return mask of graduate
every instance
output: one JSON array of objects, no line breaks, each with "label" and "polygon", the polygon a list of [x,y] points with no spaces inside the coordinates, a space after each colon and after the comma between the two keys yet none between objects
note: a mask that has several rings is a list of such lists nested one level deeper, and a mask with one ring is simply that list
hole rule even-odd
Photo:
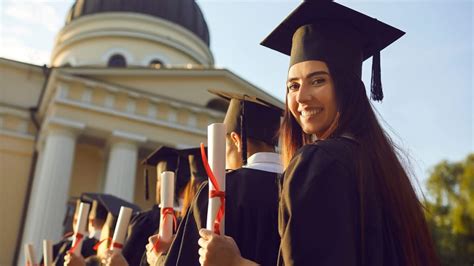
[{"label": "graduate", "polygon": [[[282,157],[286,168],[283,178],[279,212],[279,230],[281,242],[278,265],[370,265],[438,265],[434,248],[424,216],[422,207],[412,186],[408,175],[397,155],[397,149],[378,121],[361,79],[362,62],[372,56],[372,83],[370,87],[370,98],[376,101],[383,100],[381,78],[380,51],[401,37],[405,32],[334,2],[327,1],[305,1],[299,6],[263,41],[262,45],[290,56],[286,95],[286,108],[281,131]],[[245,256],[231,238],[217,235],[202,229],[199,254],[203,265],[254,265],[259,263]]]},{"label": "graduate", "polygon": [[[89,213],[89,224],[88,226],[89,236],[85,237],[81,249],[81,255],[85,258],[96,254],[95,250],[93,249],[94,245],[99,241],[100,231],[105,221],[106,216],[107,212],[106,208],[101,204],[95,200],[85,195],[88,193],[84,193],[76,202],[72,223],[72,229],[76,226],[78,215],[80,202],[84,202],[93,205]],[[64,238],[59,242],[53,245],[53,261],[55,265],[64,265],[64,257],[67,253],[67,251],[71,248],[73,240],[73,233],[71,232],[66,234]],[[43,260],[40,261],[43,263]]]},{"label": "graduate", "polygon": [[[188,156],[193,153],[195,149],[178,150],[173,148],[163,146],[155,150],[146,158],[142,161],[142,165],[155,167],[158,175],[165,171],[170,171],[175,172],[176,177],[175,196],[176,215],[178,223],[181,219],[181,213],[186,200],[186,188],[191,183],[193,179],[203,175],[202,172],[198,173],[194,169],[196,177],[194,177],[191,173]],[[128,265],[139,265],[143,256],[146,252],[145,248],[150,237],[158,232],[160,220],[160,209],[161,194],[160,196],[161,187],[160,178],[157,178],[155,204],[152,209],[141,213],[134,217],[130,223],[129,230],[129,236],[122,253]],[[148,168],[146,170],[146,191],[148,189]],[[144,194],[148,197],[148,190]]]},{"label": "graduate", "polygon": [[[149,237],[153,235],[158,230],[160,221],[160,204],[161,196],[160,198],[161,185],[159,176],[157,176],[155,204],[152,209],[140,213],[131,220],[129,227],[129,237],[127,242],[125,245],[122,253],[129,265],[139,265]],[[141,164],[147,167],[147,166],[156,167],[157,175],[164,171],[176,171],[178,157],[174,153],[172,156],[162,157],[164,156],[159,157],[160,150],[165,150],[160,147],[144,159]],[[145,188],[146,186],[145,197],[147,201],[149,197],[148,169],[146,167],[145,172]]]},{"label": "graduate", "polygon": [[[107,251],[111,243],[117,220],[122,206],[133,209],[133,213],[138,213],[141,209],[135,205],[110,194],[94,193],[83,193],[81,196],[81,200],[88,202],[93,202],[94,207],[94,202],[101,207],[91,210],[93,216],[103,217],[106,213],[105,219],[101,227],[99,241],[93,239],[94,245],[90,248],[94,252],[87,257],[82,254],[82,256],[76,256],[70,253],[66,250],[64,258],[64,264],[72,266],[79,265],[86,265],[91,266],[96,265],[100,265],[103,259],[108,255]],[[84,241],[82,250],[84,250],[84,245],[88,246],[92,245],[85,240]],[[63,264],[54,264],[57,265],[63,265]],[[105,213],[103,213],[104,209]]]},{"label": "graduate", "polygon": [[[242,253],[263,265],[273,265],[276,260],[279,246],[279,238],[277,229],[278,201],[278,177],[282,172],[281,160],[275,149],[278,140],[276,136],[279,127],[282,110],[255,97],[219,91],[213,91],[213,93],[229,101],[229,106],[224,121],[227,129],[226,144],[226,166],[228,170],[226,174],[225,233],[235,239]],[[178,230],[177,234],[169,250],[161,250],[163,254],[157,264],[172,265],[199,265],[198,249],[199,229],[204,228],[206,224],[209,188],[206,181],[200,188],[186,216]]]}]

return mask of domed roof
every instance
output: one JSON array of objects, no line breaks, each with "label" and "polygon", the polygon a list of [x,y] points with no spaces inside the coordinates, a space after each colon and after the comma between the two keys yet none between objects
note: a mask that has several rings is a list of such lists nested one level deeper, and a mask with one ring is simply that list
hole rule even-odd
[{"label": "domed roof", "polygon": [[195,34],[209,46],[209,33],[206,21],[197,3],[193,0],[76,0],[70,10],[66,19],[66,25],[76,19],[85,16],[98,13],[113,12],[131,12],[143,14],[161,18],[182,26]]}]

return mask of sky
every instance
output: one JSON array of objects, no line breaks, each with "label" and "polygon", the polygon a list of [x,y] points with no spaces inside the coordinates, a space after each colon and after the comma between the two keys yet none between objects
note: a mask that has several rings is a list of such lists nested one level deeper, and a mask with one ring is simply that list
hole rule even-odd
[{"label": "sky", "polygon": [[[474,151],[474,101],[473,88],[474,80],[473,69],[474,55],[473,32],[474,0],[342,0],[338,2],[405,31],[407,35],[381,52],[382,78],[385,98],[382,103],[373,103],[385,128],[393,139],[408,156],[420,186],[424,187],[424,183],[434,165],[442,160],[459,161]],[[217,67],[226,68],[284,102],[285,84],[289,60],[287,56],[263,47],[258,43],[301,2],[294,0],[197,0],[208,23],[211,39],[211,47]],[[66,14],[73,0],[0,0],[0,56],[39,65],[48,64],[56,34],[64,24]],[[371,59],[364,63],[363,80],[367,87],[370,83]]]}]

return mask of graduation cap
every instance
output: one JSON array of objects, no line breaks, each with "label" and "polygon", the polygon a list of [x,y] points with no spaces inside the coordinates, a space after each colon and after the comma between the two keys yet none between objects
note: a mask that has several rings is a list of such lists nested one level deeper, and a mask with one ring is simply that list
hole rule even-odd
[{"label": "graduation cap", "polygon": [[[147,158],[142,161],[142,164],[146,166],[153,166],[158,168],[157,172],[170,171],[175,172],[176,181],[175,190],[176,194],[182,189],[183,189],[189,180],[190,173],[189,168],[189,164],[187,158],[183,157],[179,150],[170,147],[162,146],[151,153]],[[149,196],[149,191],[148,172],[146,167],[145,170],[145,199],[148,200]]]},{"label": "graduation cap", "polygon": [[127,207],[132,209],[134,213],[140,211],[140,208],[136,205],[113,195],[100,193],[82,193],[81,196],[81,202],[89,202],[96,206],[95,209],[91,208],[92,215],[98,218],[102,219],[106,219],[108,213],[110,213],[114,216],[118,217],[120,210],[121,206]]},{"label": "graduation cap", "polygon": [[227,129],[227,133],[234,132],[239,132],[242,140],[242,156],[244,166],[247,160],[247,138],[251,138],[257,140],[262,141],[270,145],[275,146],[278,144],[277,132],[280,126],[280,118],[283,112],[282,109],[262,99],[252,96],[237,94],[223,91],[209,90],[208,91],[226,100],[230,101],[224,121]]},{"label": "graduation cap", "polygon": [[[200,183],[201,182],[207,180],[207,174],[205,170],[201,156],[201,151],[199,147],[197,148],[193,148],[181,150],[179,151],[181,155],[186,156],[187,156],[188,160],[190,175],[190,177]],[[206,147],[206,151],[207,153],[207,149]]]},{"label": "graduation cap", "polygon": [[144,172],[145,178],[145,199],[148,200],[149,198],[149,179],[148,170],[147,166],[156,167],[160,173],[163,171],[175,171],[177,167],[178,159],[172,148],[162,146],[162,147],[156,149],[143,160],[141,164],[145,166]]},{"label": "graduation cap", "polygon": [[383,97],[380,68],[380,51],[382,50],[405,34],[400,30],[359,12],[329,0],[314,0],[312,1],[305,1],[301,4],[262,41],[262,45],[290,56],[290,67],[297,63],[310,60],[321,60],[336,68],[344,70],[361,78],[362,68],[362,62],[373,56],[372,68],[371,99],[381,101]]}]

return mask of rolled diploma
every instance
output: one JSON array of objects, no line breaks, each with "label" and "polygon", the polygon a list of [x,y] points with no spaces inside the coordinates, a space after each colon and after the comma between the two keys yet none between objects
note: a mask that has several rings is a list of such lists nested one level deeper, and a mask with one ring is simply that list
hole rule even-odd
[{"label": "rolled diploma", "polygon": [[43,252],[44,266],[52,266],[53,264],[53,258],[52,241],[50,240],[43,240]]},{"label": "rolled diploma", "polygon": [[[118,243],[123,245],[125,240],[126,234],[131,217],[132,213],[132,209],[127,207],[122,206],[120,210],[116,227],[114,233],[112,243]],[[118,250],[120,249],[111,244],[110,250]]]},{"label": "rolled diploma", "polygon": [[34,249],[32,244],[25,244],[24,247],[26,261],[26,265],[31,266],[33,266],[35,263],[35,258]]},{"label": "rolled diploma", "polygon": [[[168,208],[174,208],[174,199],[175,181],[174,172],[166,171],[161,174],[161,209]],[[173,217],[169,216],[165,219],[164,215],[160,215],[160,220],[159,235],[162,240],[168,241],[172,239],[173,231]]]},{"label": "rolled diploma", "polygon": [[[208,159],[209,165],[216,178],[221,190],[221,191],[225,191],[225,156],[226,158],[225,150],[226,152],[225,143],[226,129],[225,124],[221,123],[215,123],[208,126]],[[207,218],[206,229],[213,230],[214,221],[216,217],[221,204],[220,198],[216,197],[214,198],[209,198]],[[225,233],[224,229],[225,227],[225,215],[221,222],[220,227],[220,231],[223,236]],[[209,190],[213,190],[215,189],[210,180],[209,181]]]},{"label": "rolled diploma", "polygon": [[[88,223],[88,219],[90,207],[90,204],[81,202],[79,208],[79,216],[74,233],[75,231],[73,242],[71,247],[77,246],[74,250],[74,254],[76,255],[80,255],[81,253],[82,245],[83,241],[86,236],[86,232]],[[80,239],[76,238],[77,233],[79,233],[83,235],[84,236]],[[77,244],[75,243],[79,241]]]}]

